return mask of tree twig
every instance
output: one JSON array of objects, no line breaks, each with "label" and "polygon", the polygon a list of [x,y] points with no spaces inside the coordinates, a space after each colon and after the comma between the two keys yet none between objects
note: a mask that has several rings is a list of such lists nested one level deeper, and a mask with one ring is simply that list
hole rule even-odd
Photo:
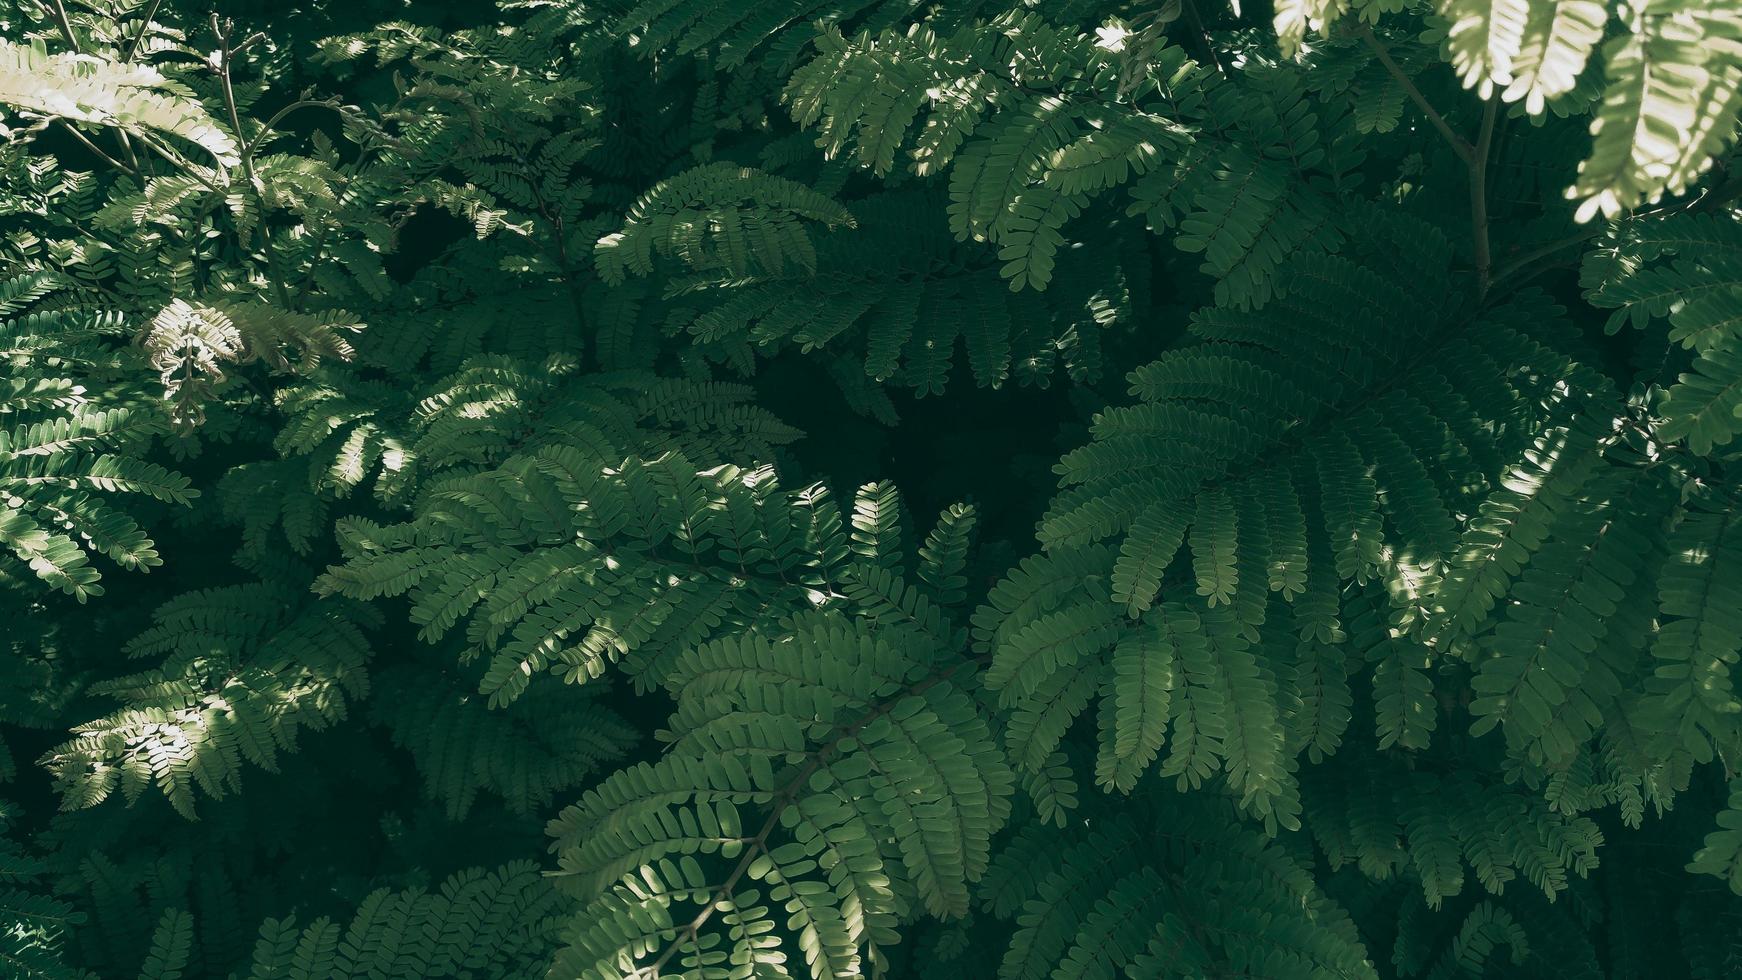
[{"label": "tree twig", "polygon": [[141,132],[134,132],[133,135],[145,146],[178,170],[191,176],[213,192],[221,195],[225,193],[224,189],[200,171],[197,166]]},{"label": "tree twig", "polygon": [[[231,63],[233,51],[231,46],[232,26],[227,20],[221,27],[217,15],[213,14],[211,18],[211,26],[219,41],[218,62],[216,68],[233,134],[238,143],[244,150],[249,144],[244,142],[245,138],[241,128],[238,109],[231,78]],[[244,175],[251,187],[254,182],[254,171],[248,153],[242,151],[239,156]]]},{"label": "tree twig", "polygon": [[[121,165],[106,153],[98,149],[92,141],[84,138],[82,134],[74,133],[87,147],[104,159],[116,164],[122,170],[139,177],[142,173],[139,162],[127,133],[123,128],[117,131],[118,141],[128,161],[126,165]],[[62,0],[37,0],[54,19],[63,38],[74,53],[79,51],[78,43]],[[161,0],[155,0],[152,8],[153,14]],[[132,49],[123,61],[131,61]]]},{"label": "tree twig", "polygon": [[[217,72],[232,131],[239,148],[239,161],[245,180],[244,194],[254,193],[258,188],[252,157],[253,150],[264,136],[265,130],[249,141],[242,131],[231,72],[234,55],[262,39],[264,35],[258,33],[251,35],[238,44],[233,44],[234,24],[227,19],[221,23],[215,12],[210,19],[210,25],[219,42]],[[280,309],[291,310],[289,295],[281,276],[271,237],[265,226],[259,228],[262,253],[265,259],[270,286]],[[249,247],[248,236],[243,236],[243,248]]]},{"label": "tree twig", "polygon": [[[1500,268],[1493,277],[1494,284],[1509,282],[1516,277],[1541,271],[1529,268],[1537,261],[1568,248],[1582,244],[1604,233],[1610,227],[1608,222],[1594,222],[1578,232],[1543,244],[1523,253]],[[1661,207],[1625,216],[1620,220],[1626,222],[1662,217],[1682,213],[1696,214],[1710,212],[1742,196],[1742,177],[1711,189],[1693,200],[1672,206]]]},{"label": "tree twig", "polygon": [[1564,249],[1584,243],[1599,234],[1606,225],[1597,225],[1580,232],[1542,245],[1524,253],[1503,266],[1494,274],[1493,281],[1497,283],[1504,282],[1521,272],[1531,264],[1541,259],[1552,255]]},{"label": "tree twig", "polygon": [[1410,99],[1446,140],[1461,159],[1470,165],[1475,155],[1475,148],[1453,130],[1444,118],[1426,99],[1419,89],[1391,56],[1389,49],[1375,35],[1369,25],[1362,23],[1357,26],[1359,35],[1386,69],[1400,85]]},{"label": "tree twig", "polygon": [[1184,0],[1184,8],[1205,46],[1207,52],[1218,73],[1225,76],[1227,72],[1215,49],[1210,35],[1193,0]]}]

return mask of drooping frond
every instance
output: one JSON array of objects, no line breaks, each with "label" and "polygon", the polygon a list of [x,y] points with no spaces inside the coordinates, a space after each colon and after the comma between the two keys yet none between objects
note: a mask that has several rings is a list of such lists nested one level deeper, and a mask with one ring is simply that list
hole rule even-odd
[{"label": "drooping frond", "polygon": [[[1504,474],[1494,464],[1530,450],[1531,441],[1552,424],[1591,426],[1580,416],[1585,401],[1604,392],[1592,373],[1541,345],[1522,326],[1541,317],[1528,306],[1423,320],[1403,287],[1343,260],[1299,260],[1280,297],[1253,314],[1222,309],[1199,315],[1191,342],[1131,374],[1135,405],[1109,409],[1095,419],[1092,441],[1058,465],[1065,488],[1039,526],[1042,544],[1060,555],[1112,538],[1119,546],[1061,596],[1031,612],[1013,606],[989,639],[995,654],[987,682],[1021,712],[1060,671],[1111,670],[1112,754],[1103,781],[1129,783],[1119,757],[1154,754],[1164,715],[1175,728],[1164,771],[1194,786],[1221,768],[1240,797],[1267,813],[1286,803],[1291,777],[1275,656],[1253,640],[1277,618],[1314,635],[1319,590],[1327,589],[1335,613],[1337,583],[1376,581],[1399,611],[1380,641],[1401,655],[1442,588],[1466,581],[1481,570],[1460,555],[1458,526]],[[1180,679],[1151,687],[1148,670],[1138,671],[1118,651],[1159,644],[1159,668]],[[1380,696],[1381,723],[1401,738],[1405,691]],[[1358,288],[1367,299],[1333,321],[1318,316],[1331,296]],[[1409,661],[1381,661],[1374,682],[1409,686]]]},{"label": "drooping frond", "polygon": [[280,370],[314,368],[325,358],[348,359],[354,351],[340,332],[362,328],[343,310],[318,315],[283,312],[259,303],[191,304],[177,298],[156,315],[141,341],[153,368],[159,372],[166,398],[172,403],[172,415],[179,425],[197,426],[204,416],[203,405],[214,397],[214,390],[226,381],[226,368],[261,360]]},{"label": "drooping frond", "polygon": [[390,703],[378,703],[373,715],[389,728],[395,741],[410,751],[430,796],[443,802],[454,818],[464,817],[482,792],[501,798],[513,812],[530,812],[551,802],[559,792],[573,789],[608,762],[619,758],[635,742],[635,731],[595,696],[596,687],[578,691],[538,685],[507,708],[489,709],[467,681],[459,682],[432,670],[402,668],[377,676],[374,681],[400,692]]},{"label": "drooping frond", "polygon": [[[1634,207],[1656,201],[1666,192],[1679,195],[1735,141],[1738,108],[1742,106],[1742,62],[1735,53],[1742,42],[1742,10],[1729,3],[1708,4],[1671,0],[1630,6],[1627,31],[1603,44],[1606,86],[1591,126],[1593,146],[1567,196],[1581,201],[1578,212],[1581,221],[1599,213],[1608,218]],[[1581,37],[1595,34],[1582,23],[1573,33]]]},{"label": "drooping frond", "polygon": [[1618,308],[1608,324],[1616,330],[1625,322],[1641,328],[1656,320],[1667,321],[1667,339],[1695,352],[1692,364],[1666,392],[1660,436],[1669,440],[1685,440],[1695,452],[1706,453],[1731,441],[1742,429],[1742,360],[1742,303],[1737,290],[1742,284],[1742,235],[1738,234],[1732,214],[1711,215],[1684,213],[1626,222],[1618,227],[1613,243],[1587,256],[1583,272],[1590,300],[1597,306]]},{"label": "drooping frond", "polygon": [[1086,821],[1038,853],[1021,838],[996,859],[986,881],[997,885],[995,910],[1000,918],[1014,918],[1015,934],[997,972],[1002,980],[1112,976],[1163,978],[1234,974],[1361,978],[1378,976],[1348,917],[1285,850],[1232,820],[1232,810],[1214,801],[1153,790],[1130,807],[1134,811]]},{"label": "drooping frond", "polygon": [[[1110,237],[1061,256],[1053,286],[1045,293],[1011,292],[998,274],[996,255],[953,241],[944,216],[947,199],[943,193],[903,192],[852,202],[858,225],[820,236],[815,269],[791,269],[787,274],[711,280],[705,294],[675,314],[698,352],[724,363],[736,363],[739,350],[772,359],[788,348],[823,357],[838,376],[908,387],[923,395],[944,394],[956,365],[964,360],[976,386],[1000,388],[1013,378],[1020,385],[1047,384],[1059,366],[1073,379],[1091,380],[1100,372],[1101,333],[1114,325],[1128,327],[1131,297],[1146,288],[1150,256],[1129,241]],[[1105,280],[1110,267],[1119,271],[1111,287]]]}]

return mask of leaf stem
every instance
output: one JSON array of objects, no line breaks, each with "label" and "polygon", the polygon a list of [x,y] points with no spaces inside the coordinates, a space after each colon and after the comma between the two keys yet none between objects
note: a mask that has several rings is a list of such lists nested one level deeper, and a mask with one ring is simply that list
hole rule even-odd
[{"label": "leaf stem", "polygon": [[131,133],[140,142],[178,170],[191,176],[212,191],[221,195],[225,192],[222,187],[204,174],[197,166],[146,135],[142,130]]},{"label": "leaf stem", "polygon": [[317,100],[304,98],[293,102],[283,107],[268,119],[254,138],[242,145],[241,153],[244,160],[250,160],[253,154],[260,144],[265,141],[284,117],[299,109],[314,107],[327,107],[344,116],[344,109],[335,98]]},{"label": "leaf stem", "polygon": [[[210,19],[210,25],[219,42],[217,72],[233,135],[237,142],[239,161],[245,181],[244,195],[258,192],[259,188],[251,154],[266,134],[265,129],[252,140],[247,140],[241,128],[237,101],[232,82],[231,69],[234,55],[261,39],[263,35],[257,33],[249,36],[238,45],[233,45],[234,23],[226,18],[221,24],[215,12]],[[290,298],[278,269],[272,238],[263,222],[259,228],[261,249],[266,263],[266,275],[279,309],[291,310]],[[243,246],[247,248],[249,236],[243,236]],[[283,111],[273,121],[282,118]]]},{"label": "leaf stem", "polygon": [[211,16],[211,26],[220,43],[217,68],[221,89],[234,137],[243,151],[238,154],[245,178],[251,187],[254,183],[254,173],[252,163],[246,150],[247,146],[240,124],[238,108],[231,77],[231,62],[232,58],[231,35],[232,25],[226,21],[221,27],[216,14]]}]

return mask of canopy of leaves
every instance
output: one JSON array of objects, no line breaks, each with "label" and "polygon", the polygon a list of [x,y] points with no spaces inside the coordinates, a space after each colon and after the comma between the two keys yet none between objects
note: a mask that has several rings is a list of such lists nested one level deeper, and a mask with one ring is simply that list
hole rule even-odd
[{"label": "canopy of leaves", "polygon": [[29,0],[0,12],[0,829],[0,977],[569,979],[1738,977],[1742,972],[1742,161],[1742,4],[1734,0],[936,0],[477,0],[437,4],[206,4],[196,0]]}]

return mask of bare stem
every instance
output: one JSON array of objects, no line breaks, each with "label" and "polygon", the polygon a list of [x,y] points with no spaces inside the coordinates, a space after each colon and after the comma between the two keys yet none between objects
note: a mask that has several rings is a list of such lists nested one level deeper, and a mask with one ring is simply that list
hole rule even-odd
[{"label": "bare stem", "polygon": [[1492,144],[1500,101],[1497,94],[1486,105],[1477,142],[1469,162],[1469,173],[1473,243],[1478,283],[1478,298],[1485,297],[1491,284],[1492,260],[1489,232],[1489,220],[1486,198],[1486,179],[1488,158]]},{"label": "bare stem", "polygon": [[114,168],[138,176],[137,170],[116,159],[101,149],[92,141],[76,129],[72,124],[62,119],[56,121],[60,122],[66,131],[89,151]]},{"label": "bare stem", "polygon": [[1357,24],[1357,32],[1388,72],[1468,168],[1473,250],[1477,277],[1477,298],[1486,297],[1491,285],[1493,268],[1486,192],[1488,159],[1490,155],[1501,101],[1497,95],[1486,103],[1476,144],[1472,144],[1454,131],[1443,115],[1436,110],[1397,63],[1386,46],[1374,33],[1368,24]]},{"label": "bare stem", "polygon": [[1219,74],[1226,75],[1226,71],[1215,49],[1210,35],[1193,0],[1184,0],[1184,8],[1201,38],[1212,62],[1215,66]]},{"label": "bare stem", "polygon": [[[246,147],[240,123],[238,109],[231,78],[231,64],[233,50],[231,46],[231,25],[227,21],[220,27],[217,14],[211,16],[211,25],[220,43],[217,71],[232,131],[239,145]],[[246,179],[251,187],[254,181],[254,174],[251,160],[247,152],[241,152],[240,161]]]},{"label": "bare stem", "polygon": [[153,0],[146,11],[140,25],[139,30],[135,33],[123,55],[122,61],[125,63],[133,60],[141,46],[144,36],[148,33],[152,21],[160,5],[163,0]]},{"label": "bare stem", "polygon": [[311,99],[301,99],[283,107],[267,120],[258,133],[242,147],[242,157],[246,160],[251,158],[254,152],[265,139],[275,130],[278,123],[291,113],[302,108],[323,107],[330,108],[344,116],[344,111],[336,99],[315,100]]},{"label": "bare stem", "polygon": [[192,177],[213,192],[221,195],[225,193],[224,189],[200,171],[197,166],[140,131],[132,134],[143,145],[180,171]]},{"label": "bare stem", "polygon": [[1547,243],[1524,253],[1500,268],[1494,275],[1494,282],[1504,282],[1519,274],[1539,260],[1571,247],[1581,244],[1598,235],[1606,228],[1606,224],[1597,224],[1576,234]]},{"label": "bare stem", "polygon": [[1461,159],[1470,164],[1475,156],[1475,148],[1466,140],[1453,131],[1445,119],[1426,99],[1419,89],[1391,56],[1389,49],[1375,35],[1369,25],[1363,23],[1358,25],[1358,33],[1386,69],[1400,85],[1410,99],[1446,140]]},{"label": "bare stem", "polygon": [[39,0],[40,4],[55,20],[57,26],[68,46],[75,52],[79,51],[79,46],[75,36],[66,10],[61,0]]},{"label": "bare stem", "polygon": [[[232,131],[239,147],[239,159],[246,185],[243,194],[253,193],[258,187],[251,153],[265,135],[265,130],[246,142],[241,126],[237,102],[233,88],[231,70],[234,54],[263,39],[264,35],[258,33],[251,35],[238,44],[233,44],[234,24],[226,19],[221,25],[215,12],[211,17],[210,24],[219,41],[217,72]],[[291,309],[290,298],[281,277],[277,274],[279,266],[273,248],[272,237],[262,225],[259,229],[261,247],[266,263],[267,278],[279,307],[286,310]]]},{"label": "bare stem", "polygon": [[[137,176],[142,172],[126,130],[117,130],[117,138],[128,161],[126,165],[121,165],[80,134],[75,133],[85,145],[104,159],[116,164],[121,169]],[[62,0],[38,0],[39,4],[53,17],[60,32],[69,47],[76,53],[79,47]],[[123,60],[130,61],[137,46],[138,37]],[[152,7],[153,14],[161,0],[155,0]]]},{"label": "bare stem", "polygon": [[[1510,282],[1515,279],[1526,279],[1544,270],[1532,267],[1539,261],[1561,251],[1584,243],[1603,234],[1610,226],[1605,222],[1594,222],[1578,232],[1540,245],[1518,256],[1499,269],[1494,276],[1494,283]],[[1622,221],[1634,221],[1664,217],[1675,214],[1712,212],[1742,195],[1742,178],[1707,190],[1700,196],[1690,201],[1627,215]]]}]

